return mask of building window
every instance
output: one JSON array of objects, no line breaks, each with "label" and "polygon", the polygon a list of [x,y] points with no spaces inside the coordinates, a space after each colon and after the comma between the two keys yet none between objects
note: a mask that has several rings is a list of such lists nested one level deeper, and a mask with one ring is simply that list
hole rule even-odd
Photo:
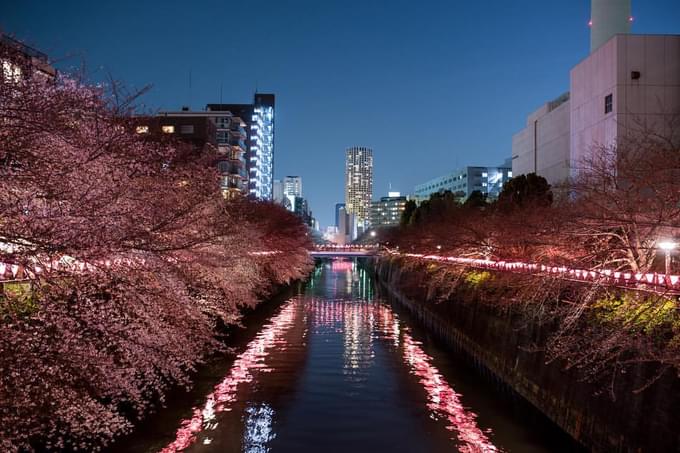
[{"label": "building window", "polygon": [[192,125],[181,125],[180,128],[180,133],[183,134],[193,134],[194,132],[194,126]]},{"label": "building window", "polygon": [[136,127],[136,133],[139,134],[145,134],[149,132],[149,127],[144,125],[142,125]]},{"label": "building window", "polygon": [[605,96],[605,114],[611,113],[613,110],[613,94],[608,94],[610,95]]},{"label": "building window", "polygon": [[161,128],[163,133],[165,133],[170,134],[175,132],[175,127],[172,125],[163,125]]}]

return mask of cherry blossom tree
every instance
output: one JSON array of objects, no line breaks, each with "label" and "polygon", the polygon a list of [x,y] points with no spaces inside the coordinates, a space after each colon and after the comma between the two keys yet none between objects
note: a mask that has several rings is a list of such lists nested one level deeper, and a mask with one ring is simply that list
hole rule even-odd
[{"label": "cherry blossom tree", "polygon": [[221,195],[210,149],[196,153],[188,144],[136,135],[130,100],[118,97],[111,86],[90,86],[76,78],[62,77],[48,81],[31,78],[29,66],[20,71],[26,76],[0,79],[0,262],[23,265],[29,294],[0,294],[0,446],[5,451],[40,449],[95,449],[125,432],[154,405],[162,403],[169,386],[189,384],[194,368],[223,345],[215,339],[218,326],[238,323],[243,306],[254,306],[277,286],[306,276],[310,262],[305,225],[283,209],[269,204],[244,200],[226,201]]}]

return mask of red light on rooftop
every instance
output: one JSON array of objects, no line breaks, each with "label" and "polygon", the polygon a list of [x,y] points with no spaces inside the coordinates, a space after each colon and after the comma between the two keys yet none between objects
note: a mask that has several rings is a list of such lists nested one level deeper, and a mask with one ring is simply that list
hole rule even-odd
[{"label": "red light on rooftop", "polygon": [[634,17],[632,16],[629,17],[629,22],[633,22],[634,21]]}]

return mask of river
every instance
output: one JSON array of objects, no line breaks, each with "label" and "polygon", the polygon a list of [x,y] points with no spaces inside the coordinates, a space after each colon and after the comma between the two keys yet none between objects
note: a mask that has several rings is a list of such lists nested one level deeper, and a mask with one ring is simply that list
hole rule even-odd
[{"label": "river", "polygon": [[193,389],[173,396],[165,407],[145,421],[134,434],[113,446],[112,452],[322,452],[489,452],[498,451],[527,453],[572,451],[573,447],[566,437],[537,416],[518,409],[512,398],[479,376],[465,361],[431,338],[407,314],[377,293],[375,282],[359,260],[318,260],[313,275],[297,294],[265,310],[235,337],[234,354],[212,362],[202,370]]}]

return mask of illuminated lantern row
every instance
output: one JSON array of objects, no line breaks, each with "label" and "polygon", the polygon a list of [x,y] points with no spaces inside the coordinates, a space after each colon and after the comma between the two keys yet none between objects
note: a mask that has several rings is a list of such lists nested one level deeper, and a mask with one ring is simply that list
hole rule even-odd
[{"label": "illuminated lantern row", "polygon": [[389,251],[390,254],[413,258],[442,262],[449,262],[477,268],[530,274],[545,275],[577,281],[604,283],[627,286],[634,286],[643,285],[658,288],[680,290],[680,275],[667,275],[656,273],[637,273],[616,271],[608,269],[592,270],[578,269],[561,266],[553,266],[535,263],[499,261],[469,258],[409,253],[401,253],[394,251]]},{"label": "illuminated lantern row", "polygon": [[44,263],[37,260],[33,263],[28,265],[5,263],[0,263],[0,282],[29,280],[34,279],[43,274],[62,271],[65,272],[93,272],[110,267],[135,266],[144,265],[146,260],[142,259],[119,258],[110,260],[101,260],[88,263],[76,260],[70,257],[65,257],[59,260],[54,260]]}]

